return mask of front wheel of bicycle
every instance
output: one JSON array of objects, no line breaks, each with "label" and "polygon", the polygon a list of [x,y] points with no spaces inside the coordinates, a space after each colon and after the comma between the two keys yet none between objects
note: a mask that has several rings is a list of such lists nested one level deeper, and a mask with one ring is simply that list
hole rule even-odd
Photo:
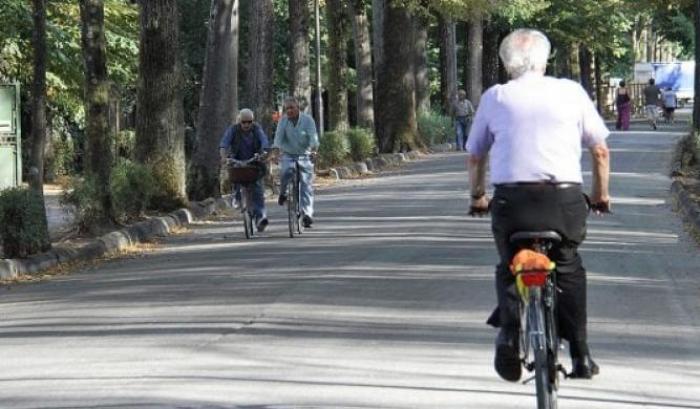
[{"label": "front wheel of bicycle", "polygon": [[245,210],[243,213],[243,217],[244,227],[245,237],[250,240],[253,236],[253,221],[252,223],[253,218],[249,211]]},{"label": "front wheel of bicycle", "polygon": [[287,203],[288,217],[288,221],[289,237],[292,238],[294,237],[296,231],[296,227],[297,219],[296,211],[297,205],[296,207],[294,191],[291,187],[287,189],[288,195]]}]

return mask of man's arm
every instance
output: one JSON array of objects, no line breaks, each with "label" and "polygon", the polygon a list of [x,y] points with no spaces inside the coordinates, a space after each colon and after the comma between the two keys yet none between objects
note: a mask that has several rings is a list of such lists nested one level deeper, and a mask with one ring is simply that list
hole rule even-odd
[{"label": "man's arm", "polygon": [[259,139],[260,145],[260,152],[257,153],[262,153],[269,149],[269,140],[267,135],[264,130],[261,126],[257,126],[256,130],[258,141]]},{"label": "man's arm", "polygon": [[220,159],[222,163],[226,161],[228,154],[233,138],[233,127],[228,127],[224,133],[220,141],[219,147],[219,151]]},{"label": "man's arm", "polygon": [[605,142],[602,142],[589,148],[592,160],[592,173],[593,177],[592,184],[591,201],[593,204],[600,203],[604,203],[609,204],[610,199],[609,192],[610,155],[609,150]]},{"label": "man's arm", "polygon": [[488,198],[485,193],[486,185],[485,179],[488,156],[482,156],[470,155],[467,162],[469,173],[471,196],[471,208],[487,209],[488,205]]}]

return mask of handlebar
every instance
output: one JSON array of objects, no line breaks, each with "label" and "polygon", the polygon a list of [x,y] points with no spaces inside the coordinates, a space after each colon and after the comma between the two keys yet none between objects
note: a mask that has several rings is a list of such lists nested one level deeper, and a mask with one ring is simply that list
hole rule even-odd
[{"label": "handlebar", "polygon": [[234,167],[243,167],[249,165],[254,162],[259,162],[263,160],[267,157],[267,153],[261,154],[257,153],[249,159],[245,160],[240,160],[228,157],[226,160],[226,165]]}]

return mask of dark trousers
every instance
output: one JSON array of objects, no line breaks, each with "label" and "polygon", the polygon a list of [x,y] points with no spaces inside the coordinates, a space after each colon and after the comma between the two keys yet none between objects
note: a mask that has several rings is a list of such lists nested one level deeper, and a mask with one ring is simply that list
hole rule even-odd
[{"label": "dark trousers", "polygon": [[562,236],[563,241],[550,252],[550,257],[556,264],[558,295],[558,326],[560,336],[569,341],[572,356],[577,357],[588,353],[587,340],[586,275],[577,249],[586,236],[586,220],[588,208],[580,186],[575,185],[564,188],[556,185],[546,184],[509,187],[496,187],[492,203],[492,229],[500,260],[496,270],[496,289],[498,297],[498,307],[487,323],[494,326],[514,329],[519,326],[518,299],[514,278],[509,269],[510,261],[517,250],[509,241],[509,237],[516,231],[532,231],[555,230]]}]

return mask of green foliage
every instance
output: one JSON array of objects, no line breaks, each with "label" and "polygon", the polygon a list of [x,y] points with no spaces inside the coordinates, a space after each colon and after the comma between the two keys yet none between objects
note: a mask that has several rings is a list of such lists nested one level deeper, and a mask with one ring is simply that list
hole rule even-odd
[{"label": "green foliage", "polygon": [[321,140],[318,152],[319,156],[319,166],[324,167],[331,167],[343,163],[350,151],[347,137],[344,132],[338,131],[332,132],[325,132]]},{"label": "green foliage", "polygon": [[104,213],[102,205],[99,199],[99,190],[97,186],[97,182],[94,178],[88,177],[83,178],[75,177],[68,180],[66,188],[60,198],[60,203],[73,217],[80,232],[91,232],[94,226],[98,225],[101,220]]},{"label": "green foliage", "polygon": [[[47,3],[47,99],[50,109],[66,117],[69,122],[81,124],[84,119],[83,87],[84,79],[81,46],[81,27],[79,6],[76,0],[54,0]],[[137,5],[127,0],[105,0],[105,34],[107,45],[107,57],[109,77],[123,96],[123,108],[128,108],[132,105],[138,66],[139,28]],[[32,48],[31,43],[33,22],[31,2],[20,0],[1,0],[0,13],[0,81],[18,80],[25,94],[30,89],[32,70]]]},{"label": "green foliage", "polygon": [[436,144],[441,144],[453,140],[455,134],[455,130],[453,120],[449,117],[433,111],[419,113],[417,120],[419,137],[424,144],[428,146]]},{"label": "green foliage", "polygon": [[352,128],[346,132],[351,159],[355,161],[364,161],[375,153],[376,153],[376,146],[374,134],[371,130],[362,128]]},{"label": "green foliage", "polygon": [[48,238],[43,234],[46,230],[46,217],[41,197],[30,189],[21,187],[0,190],[0,234],[5,258],[25,257],[48,249],[50,245]]},{"label": "green foliage", "polygon": [[123,130],[115,135],[115,144],[114,144],[116,151],[114,154],[114,157],[129,159],[132,159],[133,157],[135,145],[135,131],[131,130]]},{"label": "green foliage", "polygon": [[154,191],[155,182],[151,173],[146,166],[127,160],[120,160],[115,166],[112,172],[111,189],[114,218],[120,221],[128,221],[140,216],[143,214],[149,204]]},{"label": "green foliage", "polygon": [[150,208],[166,211],[171,211],[184,206],[186,204],[184,199],[179,190],[181,173],[177,167],[174,158],[165,156],[149,164],[150,171],[154,178],[153,181],[154,187]]},{"label": "green foliage", "polygon": [[75,150],[72,139],[60,137],[54,140],[52,144],[53,150],[52,154],[46,158],[45,169],[46,174],[54,177],[68,176],[73,172],[75,159]]}]

